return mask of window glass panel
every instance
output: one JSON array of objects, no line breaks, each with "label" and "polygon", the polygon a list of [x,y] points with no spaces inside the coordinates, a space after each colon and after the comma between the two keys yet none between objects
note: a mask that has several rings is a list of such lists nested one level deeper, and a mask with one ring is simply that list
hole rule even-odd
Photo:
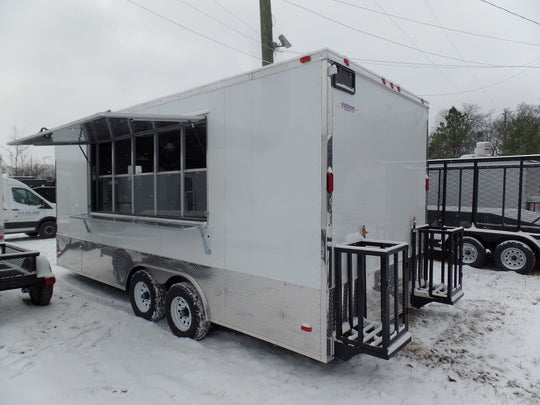
[{"label": "window glass panel", "polygon": [[38,206],[42,204],[42,200],[34,194],[23,188],[12,188],[12,192],[13,198],[16,203],[27,205],[33,205]]},{"label": "window glass panel", "polygon": [[129,135],[130,133],[128,122],[129,121],[125,118],[108,118],[113,135],[116,137],[124,135]]},{"label": "window glass panel", "polygon": [[189,169],[206,168],[206,125],[199,125],[194,127],[187,127],[185,130],[185,169]]},{"label": "window glass panel", "polygon": [[115,141],[115,174],[128,174],[128,167],[131,166],[131,139],[124,139],[126,140]]},{"label": "window glass panel", "polygon": [[159,163],[158,171],[173,171],[180,170],[180,153],[181,149],[180,134],[180,129],[168,132],[160,133],[158,145],[159,150],[158,165]]},{"label": "window glass panel", "polygon": [[131,205],[132,207],[131,196],[131,177],[117,177],[115,181],[115,213],[131,214],[132,212]]},{"label": "window glass panel", "polygon": [[131,122],[131,126],[134,133],[144,132],[145,131],[149,131],[153,129],[152,122],[150,121],[144,121],[134,120]]},{"label": "window glass panel", "polygon": [[27,195],[27,200],[29,205],[38,206],[42,205],[42,199],[33,193],[27,190],[26,189]]},{"label": "window glass panel", "polygon": [[135,205],[135,214],[140,215],[154,215],[154,175],[142,175],[134,177],[135,193],[134,199]]},{"label": "window glass panel", "polygon": [[194,172],[186,173],[184,179],[184,186],[185,190],[184,195],[184,216],[189,217],[204,218],[206,217],[207,205],[206,178],[206,171]]},{"label": "window glass panel", "polygon": [[108,175],[112,174],[112,151],[111,147],[112,143],[108,142],[104,143],[98,145],[99,162],[98,173],[100,175]]},{"label": "window glass panel", "polygon": [[142,136],[135,138],[135,145],[136,149],[135,153],[136,159],[136,163],[135,174],[142,173],[146,173],[153,172],[154,168],[154,139],[153,135],[148,135],[146,136]]},{"label": "window glass panel", "polygon": [[108,212],[112,212],[112,178],[100,178],[98,182],[98,200],[96,205],[98,211]]},{"label": "window glass panel", "polygon": [[180,203],[181,193],[181,175],[177,173],[173,173],[169,174],[159,174],[157,177],[157,212],[158,216],[173,217],[181,217],[181,210]]}]

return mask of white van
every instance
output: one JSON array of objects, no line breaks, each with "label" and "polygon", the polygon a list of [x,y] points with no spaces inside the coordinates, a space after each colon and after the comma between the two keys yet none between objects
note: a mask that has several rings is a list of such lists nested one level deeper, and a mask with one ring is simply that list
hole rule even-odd
[{"label": "white van", "polygon": [[20,181],[4,176],[3,180],[5,233],[25,233],[31,236],[38,236],[42,238],[48,238],[55,237],[57,228],[56,221],[56,204],[49,202]]}]

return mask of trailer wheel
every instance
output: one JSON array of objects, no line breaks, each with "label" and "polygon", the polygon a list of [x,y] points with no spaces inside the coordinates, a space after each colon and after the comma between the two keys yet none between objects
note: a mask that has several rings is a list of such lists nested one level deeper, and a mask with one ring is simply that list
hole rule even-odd
[{"label": "trailer wheel", "polygon": [[469,265],[475,267],[480,267],[484,264],[486,257],[486,250],[482,243],[476,239],[471,237],[467,236],[463,238],[462,259],[463,264]]},{"label": "trailer wheel", "polygon": [[165,304],[167,321],[172,332],[177,336],[191,338],[195,340],[202,340],[207,334],[211,325],[206,319],[204,307],[201,299],[195,288],[189,282],[181,282],[171,286],[167,293]]},{"label": "trailer wheel", "polygon": [[507,271],[514,271],[521,274],[527,274],[534,268],[536,260],[534,253],[529,246],[522,242],[514,240],[508,240],[510,241],[505,241],[498,244],[494,251],[494,257],[496,265],[500,270]]},{"label": "trailer wheel", "polygon": [[43,281],[29,288],[29,293],[31,301],[34,305],[44,306],[49,304],[53,293],[53,285],[48,285]]},{"label": "trailer wheel", "polygon": [[40,238],[52,238],[56,236],[57,228],[57,224],[53,221],[45,221],[39,226],[38,230],[38,234]]},{"label": "trailer wheel", "polygon": [[164,317],[164,304],[165,290],[163,286],[158,283],[149,271],[143,269],[135,272],[131,279],[129,287],[129,292],[131,304],[135,315],[151,321],[156,321]]}]

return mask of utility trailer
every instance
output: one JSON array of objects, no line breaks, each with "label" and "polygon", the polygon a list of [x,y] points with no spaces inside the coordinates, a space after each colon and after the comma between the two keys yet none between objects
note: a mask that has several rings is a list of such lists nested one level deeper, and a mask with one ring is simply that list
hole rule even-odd
[{"label": "utility trailer", "polygon": [[[460,230],[412,225],[425,219],[425,161],[428,114],[427,102],[328,49],[286,62],[275,64],[208,85],[115,112],[101,113],[19,140],[17,144],[56,145],[58,233],[58,264],[81,274],[128,291],[135,314],[151,321],[166,317],[171,330],[178,336],[202,339],[212,323],[222,325],[324,362],[365,353],[388,359],[409,342],[408,318],[409,298],[416,307],[432,301],[454,303],[463,295],[461,285]],[[442,265],[435,265],[428,240],[444,232],[449,242]]]},{"label": "utility trailer", "polygon": [[[21,289],[25,292],[28,292],[31,300],[34,305],[48,305],[52,296],[55,279],[48,261],[37,251],[29,251],[4,241],[4,229],[3,208],[0,212],[0,291],[15,289]],[[3,181],[0,169],[0,201],[3,201]],[[0,168],[2,167],[0,158]]]},{"label": "utility trailer", "polygon": [[428,201],[428,224],[435,226],[460,226],[464,228],[463,262],[473,266],[480,267],[484,264],[488,249],[492,253],[497,267],[502,270],[513,270],[519,273],[527,273],[533,270],[536,262],[540,260],[540,154],[523,156],[485,157],[433,160],[428,161],[429,184]]}]

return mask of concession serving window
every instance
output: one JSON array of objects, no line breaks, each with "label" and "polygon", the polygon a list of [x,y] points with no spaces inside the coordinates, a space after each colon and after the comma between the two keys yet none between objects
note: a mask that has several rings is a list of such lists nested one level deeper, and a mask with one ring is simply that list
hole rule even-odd
[{"label": "concession serving window", "polygon": [[43,129],[40,133],[18,140],[13,144],[52,145],[88,145],[86,157],[89,164],[90,190],[90,204],[92,213],[113,214],[176,219],[207,220],[207,127],[205,115],[191,116],[175,116],[108,113],[100,113],[95,115],[51,130]]}]

